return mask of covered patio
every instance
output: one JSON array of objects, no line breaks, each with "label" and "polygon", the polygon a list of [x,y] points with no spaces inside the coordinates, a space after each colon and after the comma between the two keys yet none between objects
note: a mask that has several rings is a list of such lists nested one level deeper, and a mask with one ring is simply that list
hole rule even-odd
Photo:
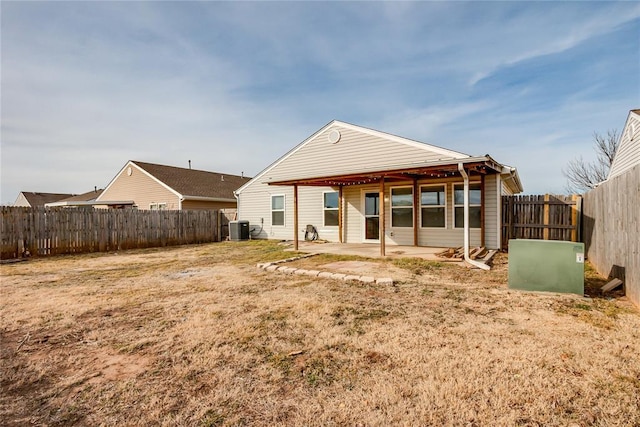
[{"label": "covered patio", "polygon": [[[487,156],[426,162],[419,162],[391,167],[384,170],[365,171],[346,175],[322,176],[321,177],[268,182],[269,185],[293,186],[293,241],[294,249],[304,251],[304,243],[300,242],[298,214],[299,209],[298,186],[322,186],[339,187],[338,220],[338,233],[339,243],[334,243],[322,249],[322,245],[313,244],[313,251],[317,252],[322,250],[334,253],[384,257],[389,256],[415,256],[427,259],[436,259],[435,253],[443,251],[441,247],[427,247],[418,245],[418,215],[413,215],[413,246],[395,246],[387,252],[385,233],[385,212],[386,206],[385,183],[394,182],[412,182],[413,206],[418,206],[419,180],[458,177],[464,182],[464,238],[463,243],[466,261],[483,269],[489,268],[469,259],[469,182],[472,175],[480,178],[481,197],[480,206],[481,217],[480,222],[481,246],[485,245],[484,241],[485,219],[484,215],[485,199],[485,177],[490,174],[507,174],[511,171]],[[344,225],[344,205],[343,188],[350,186],[358,186],[368,184],[379,184],[379,236],[378,245],[350,243],[346,246],[343,235]]]}]

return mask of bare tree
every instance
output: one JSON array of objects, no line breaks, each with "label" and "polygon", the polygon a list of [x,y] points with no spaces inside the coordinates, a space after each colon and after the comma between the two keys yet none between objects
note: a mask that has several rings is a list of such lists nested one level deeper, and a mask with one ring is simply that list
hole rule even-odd
[{"label": "bare tree", "polygon": [[597,156],[595,161],[591,162],[586,162],[581,156],[570,161],[567,166],[562,171],[567,180],[566,190],[570,193],[583,193],[593,188],[602,181],[606,180],[618,146],[619,138],[617,130],[608,130],[606,137],[594,131],[594,148]]}]

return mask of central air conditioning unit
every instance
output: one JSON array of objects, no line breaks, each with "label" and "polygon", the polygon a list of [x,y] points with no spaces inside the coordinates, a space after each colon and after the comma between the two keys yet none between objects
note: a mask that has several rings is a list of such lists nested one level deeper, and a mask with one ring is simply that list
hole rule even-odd
[{"label": "central air conditioning unit", "polygon": [[231,241],[242,241],[249,240],[250,238],[249,221],[245,220],[240,220],[236,221],[229,221],[229,236]]}]

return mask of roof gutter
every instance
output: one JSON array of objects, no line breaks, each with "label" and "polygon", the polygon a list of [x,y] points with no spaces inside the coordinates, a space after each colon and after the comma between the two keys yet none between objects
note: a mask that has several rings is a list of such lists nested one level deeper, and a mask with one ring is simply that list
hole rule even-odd
[{"label": "roof gutter", "polygon": [[518,193],[523,192],[523,187],[518,174],[516,168],[508,166],[504,166],[501,175],[505,182],[509,182],[512,184],[508,186],[510,186],[514,193]]},{"label": "roof gutter", "polygon": [[201,201],[222,202],[229,202],[233,203],[236,202],[236,198],[218,198],[214,197],[196,196],[181,196],[179,201]]},{"label": "roof gutter", "polygon": [[124,205],[134,205],[135,203],[132,199],[127,201],[67,201],[47,203],[43,206],[48,207],[68,207],[79,206],[101,206]]},{"label": "roof gutter", "polygon": [[481,269],[486,270],[490,270],[489,266],[483,263],[473,260],[469,256],[469,242],[470,238],[469,221],[469,177],[465,170],[462,161],[458,165],[458,169],[460,173],[464,180],[464,260],[468,263]]}]

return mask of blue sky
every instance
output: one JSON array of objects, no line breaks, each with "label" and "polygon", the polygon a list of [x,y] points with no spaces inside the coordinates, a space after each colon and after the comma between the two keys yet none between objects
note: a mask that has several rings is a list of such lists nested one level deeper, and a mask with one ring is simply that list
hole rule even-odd
[{"label": "blue sky", "polygon": [[334,118],[474,155],[489,154],[502,163],[517,167],[527,193],[564,193],[565,183],[561,170],[575,156],[593,159],[593,133],[622,128],[630,109],[640,108],[640,2],[15,2],[1,2],[1,202],[12,203],[20,191],[79,193],[106,186],[128,159],[186,167],[228,173],[254,175]]}]

